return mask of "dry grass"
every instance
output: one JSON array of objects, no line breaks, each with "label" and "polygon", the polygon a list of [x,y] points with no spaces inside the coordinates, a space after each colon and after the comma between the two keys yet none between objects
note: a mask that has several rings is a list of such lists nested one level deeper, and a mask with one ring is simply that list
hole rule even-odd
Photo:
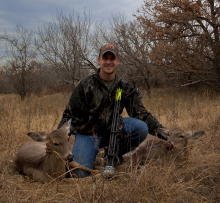
[{"label": "dry grass", "polygon": [[208,91],[196,92],[180,92],[168,90],[155,90],[151,98],[145,98],[145,102],[147,109],[154,113],[161,122],[166,126],[171,128],[176,127],[180,127],[185,130],[195,130],[202,129],[206,131],[206,136],[190,144],[190,150],[189,161],[177,166],[171,161],[164,164],[153,161],[138,169],[130,169],[123,173],[115,179],[108,181],[104,180],[100,176],[81,179],[66,179],[45,184],[38,183],[20,175],[13,169],[13,159],[16,149],[29,138],[25,135],[28,131],[50,131],[55,128],[61,117],[62,112],[68,100],[68,95],[57,94],[48,96],[39,97],[33,96],[21,102],[17,96],[13,95],[0,95],[0,141],[1,145],[0,152],[0,202],[220,202],[220,110],[220,95]]}]

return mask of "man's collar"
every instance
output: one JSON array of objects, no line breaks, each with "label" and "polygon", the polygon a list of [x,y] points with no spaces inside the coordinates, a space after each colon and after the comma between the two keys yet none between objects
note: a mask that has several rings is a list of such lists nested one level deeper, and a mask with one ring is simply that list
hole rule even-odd
[{"label": "man's collar", "polygon": [[[103,84],[104,84],[104,80],[102,78],[101,79],[99,74],[100,72],[100,68],[99,68],[96,73],[95,75],[97,79],[97,80]],[[120,80],[117,74],[115,76],[114,82],[114,86],[120,82]]]}]

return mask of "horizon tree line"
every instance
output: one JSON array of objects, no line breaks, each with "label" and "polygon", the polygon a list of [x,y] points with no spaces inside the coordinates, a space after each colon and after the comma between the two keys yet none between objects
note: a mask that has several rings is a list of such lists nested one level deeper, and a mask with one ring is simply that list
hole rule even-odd
[{"label": "horizon tree line", "polygon": [[[68,85],[74,88],[77,83],[85,76],[97,70],[98,67],[96,62],[99,47],[103,44],[109,42],[114,42],[118,47],[120,51],[121,65],[118,72],[125,78],[131,80],[149,93],[152,86],[170,85],[173,86],[189,86],[197,84],[206,84],[219,90],[220,86],[220,1],[214,0],[143,0],[143,5],[134,15],[134,19],[129,21],[122,17],[113,17],[111,27],[106,27],[102,25],[96,25],[92,23],[90,14],[85,12],[81,14],[75,12],[66,15],[60,11],[57,15],[56,20],[46,24],[41,25],[35,32],[31,30],[26,29],[22,26],[17,26],[15,33],[12,35],[8,33],[0,35],[0,41],[5,43],[7,48],[8,60],[0,72],[0,78],[7,78],[8,84],[12,85],[12,89],[24,99],[29,94],[38,90],[36,89],[44,90],[43,86],[50,88]],[[0,85],[6,81],[1,80]],[[4,91],[0,88],[0,92]]]}]

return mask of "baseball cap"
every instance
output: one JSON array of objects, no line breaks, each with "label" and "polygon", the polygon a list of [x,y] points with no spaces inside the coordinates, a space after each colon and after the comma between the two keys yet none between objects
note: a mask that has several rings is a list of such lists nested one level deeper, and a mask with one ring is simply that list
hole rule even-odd
[{"label": "baseball cap", "polygon": [[100,48],[99,57],[102,57],[105,53],[110,52],[114,54],[115,56],[116,57],[120,56],[118,54],[118,48],[116,47],[117,46],[111,43],[107,43],[109,44],[106,44]]}]

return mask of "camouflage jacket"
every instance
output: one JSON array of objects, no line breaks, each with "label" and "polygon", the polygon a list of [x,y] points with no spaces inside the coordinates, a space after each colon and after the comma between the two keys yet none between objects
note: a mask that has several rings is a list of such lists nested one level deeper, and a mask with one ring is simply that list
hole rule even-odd
[{"label": "camouflage jacket", "polygon": [[147,123],[149,130],[149,134],[155,135],[158,128],[163,126],[152,115],[152,114],[146,110],[141,100],[141,97],[138,90],[134,85],[116,77],[111,89],[106,86],[104,82],[99,76],[98,72],[82,80],[74,90],[71,96],[68,104],[65,110],[61,121],[58,126],[58,128],[62,126],[65,122],[71,119],[71,133],[75,134],[76,133],[86,134],[90,135],[96,133],[104,137],[106,133],[110,133],[111,126],[113,114],[114,105],[116,90],[118,87],[122,88],[122,98],[120,104],[120,108],[119,113],[121,114],[124,108],[125,108],[129,116],[139,119]]}]

